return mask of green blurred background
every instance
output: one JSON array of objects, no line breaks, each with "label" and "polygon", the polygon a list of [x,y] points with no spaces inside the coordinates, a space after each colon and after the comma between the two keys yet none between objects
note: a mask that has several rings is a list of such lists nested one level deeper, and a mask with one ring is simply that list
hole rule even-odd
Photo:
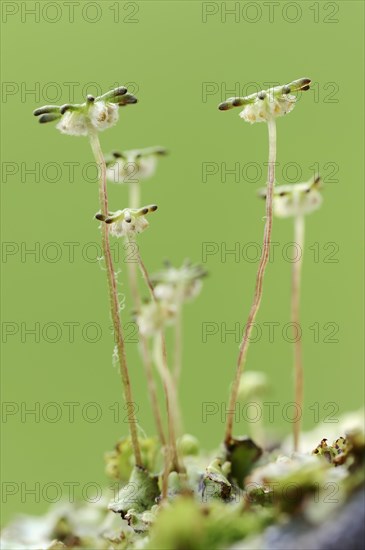
[{"label": "green blurred background", "polygon": [[[205,402],[225,403],[239,347],[234,334],[222,339],[222,326],[244,325],[251,302],[257,263],[229,255],[222,261],[222,247],[242,249],[248,243],[262,243],[264,203],[256,198],[256,190],[266,182],[267,125],[247,125],[238,117],[239,109],[223,114],[216,105],[227,96],[254,91],[247,83],[284,83],[306,75],[315,83],[313,90],[303,95],[293,113],[278,122],[278,184],[295,179],[294,164],[281,169],[287,163],[299,164],[302,180],[309,179],[317,162],[326,182],[323,208],[308,218],[303,279],[302,315],[305,369],[304,429],[314,426],[314,408],[322,419],[333,410],[326,404],[336,402],[335,418],[363,403],[363,298],[362,294],[363,258],[363,3],[359,1],[333,2],[275,2],[276,7],[264,2],[75,2],[73,23],[64,2],[41,2],[38,20],[26,10],[34,9],[34,2],[2,2],[3,17],[2,32],[2,215],[3,267],[2,304],[3,338],[2,397],[15,414],[2,418],[2,482],[15,482],[15,495],[4,499],[2,521],[19,511],[40,513],[48,507],[45,497],[24,496],[36,484],[78,482],[77,495],[87,482],[106,483],[102,454],[127,432],[127,424],[115,421],[111,407],[120,401],[121,389],[117,369],[112,367],[113,342],[110,334],[105,275],[98,264],[81,257],[84,244],[99,241],[98,223],[92,217],[98,209],[97,184],[83,179],[82,167],[93,161],[87,139],[61,135],[51,124],[41,127],[32,115],[32,109],[56,99],[56,103],[80,102],[85,92],[97,93],[93,82],[104,91],[117,84],[130,83],[140,102],[121,111],[119,125],[101,135],[103,151],[164,144],[171,154],[161,160],[155,178],[143,183],[143,202],[160,205],[149,230],[140,237],[141,252],[150,271],[158,270],[164,257],[179,265],[185,257],[201,263],[203,243],[217,243],[218,253],[208,257],[205,266],[210,271],[201,296],[184,310],[184,367],[180,393],[186,430],[200,437],[203,448],[212,449],[222,440],[223,426],[219,413],[202,422],[202,407]],[[261,310],[257,321],[264,332],[260,341],[250,346],[247,368],[266,372],[272,387],[267,400],[279,402],[274,427],[278,433],[289,434],[292,425],[284,420],[281,409],[293,399],[292,347],[280,333],[290,314],[290,262],[283,260],[284,244],[292,240],[292,220],[276,220],[272,236],[277,245],[273,262],[268,267]],[[135,343],[128,343],[127,351],[140,426],[150,435],[154,429],[145,382]],[[30,328],[38,321],[41,330],[52,321],[63,328],[59,341],[52,343],[24,335],[24,327]],[[261,166],[262,175],[256,183],[244,177],[222,176],[222,162],[231,170],[236,162],[244,172],[249,162]],[[126,186],[109,185],[111,209],[124,208],[127,197]],[[93,344],[82,339],[81,328],[88,323],[100,323],[103,337]],[[121,249],[121,292],[125,294],[124,322],[130,321],[131,304]],[[50,406],[39,419],[20,411],[56,402],[58,411]],[[42,255],[53,254],[47,243],[57,243],[62,252],[59,261],[46,261]],[[218,333],[202,341],[202,325],[217,322]],[[92,407],[81,412],[83,405],[95,401],[102,416],[96,423],[86,420],[96,412]],[[40,257],[20,255],[21,247],[40,246]],[[281,323],[271,344],[268,338],[268,322]],[[203,179],[204,163],[215,163],[216,174]],[[78,402],[73,423],[69,421],[67,402]],[[79,323],[71,343],[65,323]],[[326,323],[338,325],[337,342],[325,342],[334,327]],[[76,242],[74,262],[69,261],[67,242]],[[33,175],[23,173],[40,162],[39,182]],[[73,183],[66,163],[76,163]],[[247,433],[247,425],[242,421],[236,432]],[[310,326],[319,326],[318,343]],[[60,421],[50,422],[48,417],[61,413]],[[58,174],[47,162],[59,164]],[[235,15],[225,14],[224,9],[234,9]],[[74,82],[74,98],[68,91]],[[95,338],[91,327],[87,338]]]}]

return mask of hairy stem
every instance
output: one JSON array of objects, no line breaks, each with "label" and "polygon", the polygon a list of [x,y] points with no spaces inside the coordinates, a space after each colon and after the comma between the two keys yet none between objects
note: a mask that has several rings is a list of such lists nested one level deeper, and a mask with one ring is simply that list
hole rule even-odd
[{"label": "hairy stem", "polygon": [[235,376],[232,384],[226,423],[225,438],[225,444],[229,445],[232,439],[233,424],[239,384],[244,367],[250,340],[251,331],[260,306],[262,296],[264,276],[267,264],[269,259],[272,227],[272,208],[273,192],[275,180],[276,144],[276,126],[275,119],[268,120],[269,154],[268,173],[266,197],[266,217],[262,250],[256,280],[255,291],[253,301],[245,328],[239,351]]},{"label": "hairy stem", "polygon": [[[120,310],[116,277],[110,247],[108,224],[102,223],[101,227],[102,237],[102,248],[105,261],[108,285],[110,304],[110,308],[118,354],[118,359],[123,386],[125,399],[128,409],[128,413],[133,418],[134,405],[129,375],[126,358],[124,341],[122,327],[120,317]],[[99,199],[101,212],[104,216],[108,216],[108,201],[106,181],[106,166],[104,157],[101,148],[97,132],[90,132],[90,143],[96,162],[100,169],[99,192]],[[137,432],[137,426],[135,422],[130,422],[129,427],[136,466],[143,467]]]},{"label": "hairy stem", "polygon": [[[302,261],[304,250],[304,241],[305,225],[303,216],[296,216],[294,223],[294,241],[299,247],[301,253],[299,258],[293,263],[292,272],[291,318],[293,325],[295,333],[296,327],[300,328],[300,295],[301,281]],[[301,419],[303,407],[303,373],[302,350],[302,344],[301,337],[297,333],[294,336],[294,362],[295,384],[295,402],[297,405],[297,416],[293,426],[294,448],[295,452],[299,450],[299,445],[301,426]]]}]

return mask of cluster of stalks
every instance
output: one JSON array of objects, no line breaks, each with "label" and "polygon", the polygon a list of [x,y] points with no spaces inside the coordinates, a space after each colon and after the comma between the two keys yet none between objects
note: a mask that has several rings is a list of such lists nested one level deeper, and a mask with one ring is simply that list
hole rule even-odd
[{"label": "cluster of stalks", "polygon": [[[121,220],[121,234],[127,243],[133,245],[138,263],[128,262],[128,275],[134,308],[137,313],[141,311],[143,304],[138,281],[138,269],[148,289],[152,303],[157,306],[159,302],[154,285],[137,245],[137,235],[142,229],[134,231],[133,216],[142,216],[158,207],[141,207],[140,184],[137,178],[129,184],[129,203],[126,209],[113,214],[109,212],[107,181],[108,164],[102,151],[99,139],[99,132],[115,124],[118,118],[118,108],[138,102],[135,97],[127,93],[126,88],[120,87],[97,98],[89,96],[83,105],[46,106],[34,111],[41,123],[58,121],[58,128],[62,133],[87,136],[96,162],[99,168],[99,193],[100,213],[96,216],[101,222],[101,239],[107,279],[110,310],[112,320],[119,366],[125,401],[131,414],[134,402],[128,366],[121,317],[121,309],[118,296],[118,283],[110,246],[110,229],[117,220]],[[264,277],[269,258],[272,228],[275,187],[276,143],[276,118],[289,112],[294,108],[295,98],[291,94],[309,89],[310,79],[301,79],[288,84],[242,98],[230,98],[218,107],[223,111],[239,106],[244,107],[240,117],[249,122],[267,122],[269,151],[267,184],[264,196],[266,200],[266,215],[262,251],[257,274],[253,299],[239,351],[235,376],[231,388],[224,441],[227,448],[232,445],[234,412],[239,387],[247,356],[252,328],[259,310],[263,292]],[[169,368],[164,326],[160,327],[154,335],[154,344],[151,350],[148,335],[140,331],[139,348],[145,371],[157,431],[165,456],[162,489],[162,497],[167,496],[167,477],[172,470],[183,474],[184,468],[177,447],[177,438],[180,433],[181,422],[178,404],[177,387],[181,370],[181,300],[176,307],[174,369]],[[296,401],[301,408],[303,399],[303,374],[300,341],[295,348]],[[292,318],[296,323],[299,319],[299,297],[301,263],[293,268]],[[129,428],[136,468],[144,469],[136,422],[129,422]],[[158,400],[153,368],[154,363],[161,378],[165,396],[167,415],[167,431],[165,427]],[[302,245],[304,232],[302,216],[298,216],[295,223],[296,238]],[[294,424],[295,449],[299,444],[300,420]],[[114,153],[115,160],[123,155]]]},{"label": "cluster of stalks", "polygon": [[[153,357],[149,345],[148,337],[141,332],[139,334],[140,352],[144,367],[157,431],[161,445],[164,450],[165,462],[163,478],[162,497],[167,497],[167,481],[170,471],[183,472],[183,467],[179,459],[176,441],[180,424],[176,386],[168,364],[166,340],[163,327],[155,336],[158,348]],[[109,232],[108,223],[101,223],[103,249],[106,265],[112,315],[120,368],[127,405],[133,406],[131,386],[128,373],[119,307],[116,307],[118,303],[118,295],[115,271],[110,253]],[[100,145],[97,134],[93,134],[90,138],[92,148],[96,161],[100,168],[99,193],[101,215],[99,219],[105,222],[108,216],[108,204],[106,166],[105,158],[101,151]],[[132,245],[139,270],[149,292],[153,302],[157,303],[154,287],[146,266],[142,259],[135,233],[126,233],[125,239],[127,244]],[[136,266],[135,262],[127,262],[130,287],[136,313],[141,310],[142,298],[139,288]],[[166,437],[159,404],[153,370],[154,361],[161,378],[164,390],[166,405],[168,428]],[[140,447],[137,435],[136,422],[130,422],[130,433],[136,466],[143,469]],[[129,184],[129,209],[140,209],[140,183],[137,179]]]},{"label": "cluster of stalks", "polygon": [[[254,295],[239,350],[236,371],[230,394],[224,441],[228,449],[233,441],[233,423],[240,382],[245,366],[252,328],[258,313],[263,293],[264,278],[270,254],[275,188],[276,140],[276,118],[289,113],[294,107],[296,99],[291,93],[306,91],[310,88],[311,81],[306,78],[301,78],[288,84],[257,93],[250,96],[230,98],[219,105],[219,110],[226,111],[234,107],[245,107],[239,116],[250,123],[261,122],[266,122],[268,127],[268,138],[269,148],[267,185],[263,195],[266,201],[266,214],[262,250],[257,273]],[[278,212],[284,217],[295,216],[295,241],[302,252],[304,243],[304,219],[302,211],[309,212],[318,206],[317,195],[313,205],[307,199],[304,209],[302,204],[303,194],[312,192],[314,186],[308,186],[298,193],[299,186],[288,186],[293,188],[290,192],[286,189],[277,193],[278,200],[292,193],[298,200],[292,200],[286,213]],[[294,364],[296,416],[293,426],[294,450],[299,450],[299,442],[303,401],[303,371],[301,338],[294,338]],[[292,283],[291,314],[292,321],[295,326],[299,325],[300,288],[302,254],[298,261],[293,264]],[[319,178],[314,178],[317,183]]]},{"label": "cluster of stalks", "polygon": [[[118,107],[137,103],[137,98],[128,93],[126,87],[120,87],[96,98],[88,95],[85,104],[72,105],[68,104],[62,106],[48,105],[35,110],[33,114],[39,118],[39,122],[44,123],[58,121],[57,127],[62,133],[79,136],[87,136],[96,162],[99,168],[99,198],[100,212],[96,216],[101,222],[101,233],[102,249],[108,288],[109,302],[117,355],[124,396],[128,411],[132,418],[134,403],[121,319],[121,310],[118,294],[118,282],[111,252],[110,241],[111,215],[109,208],[107,182],[107,164],[99,141],[99,132],[113,126],[118,119]],[[144,365],[153,412],[161,445],[165,451],[165,462],[163,480],[163,493],[166,497],[168,473],[173,470],[181,473],[184,469],[178,457],[177,440],[180,421],[175,380],[168,365],[166,342],[163,327],[155,334],[155,350],[152,355],[147,336],[140,333],[140,352]],[[134,231],[128,227],[125,233],[125,241],[135,246],[138,267],[150,293],[153,302],[157,302],[154,288],[136,242],[136,234],[140,231]],[[158,400],[153,370],[154,361],[161,377],[165,395],[167,414],[167,434],[166,436]],[[136,265],[130,261],[128,268],[130,285],[135,308],[137,312],[141,309],[142,301],[138,285]],[[136,468],[144,469],[136,422],[130,421],[129,428]],[[129,186],[129,208],[131,212],[138,208],[144,215],[149,209],[141,209],[139,181],[134,179]],[[132,217],[126,214],[124,219],[127,224],[131,222]],[[163,154],[163,151],[157,150],[150,153]],[[120,155],[115,154],[115,159]]]}]

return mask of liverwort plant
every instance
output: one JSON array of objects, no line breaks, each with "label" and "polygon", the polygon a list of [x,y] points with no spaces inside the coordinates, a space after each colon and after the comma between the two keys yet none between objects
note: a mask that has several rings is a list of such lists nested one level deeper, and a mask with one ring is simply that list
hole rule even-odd
[{"label": "liverwort plant", "polygon": [[311,82],[309,78],[302,78],[285,85],[276,87],[244,97],[229,98],[219,105],[219,109],[224,111],[237,107],[244,107],[239,116],[252,124],[256,122],[266,122],[268,126],[269,146],[268,172],[266,192],[266,217],[262,250],[257,275],[254,296],[239,351],[235,376],[231,388],[224,441],[227,448],[231,446],[233,440],[232,436],[235,406],[237,399],[241,377],[244,368],[253,324],[257,315],[262,297],[264,277],[266,268],[269,258],[272,228],[273,206],[273,199],[275,180],[276,146],[276,118],[285,115],[293,110],[297,99],[292,93],[309,90]]},{"label": "liverwort plant", "polygon": [[[128,207],[134,209],[141,207],[141,194],[140,185],[141,181],[149,178],[156,172],[158,156],[167,155],[167,150],[159,146],[120,152],[115,151],[106,156],[107,178],[110,182],[121,184],[128,184],[129,192]],[[134,262],[129,262],[128,265],[129,276],[131,289],[136,308],[139,307],[140,298],[138,288],[135,266]]]},{"label": "liverwort plant", "polygon": [[[135,240],[135,236],[145,230],[149,224],[146,215],[157,210],[157,205],[151,205],[138,209],[126,208],[107,215],[99,213],[94,217],[106,224],[110,225],[110,231],[113,236],[118,237],[124,237],[127,243],[136,244]],[[141,332],[142,342],[142,357],[144,361],[148,384],[151,397],[153,410],[161,444],[164,446],[166,443],[159,406],[158,404],[156,388],[154,382],[151,362],[149,356],[148,342],[143,332]],[[137,281],[133,281],[133,277],[131,283],[131,287],[135,289],[135,304],[140,310],[141,304]],[[137,247],[138,263],[143,273],[143,268],[146,271]],[[164,385],[166,392],[166,399],[168,403],[168,389]],[[149,279],[147,275],[147,283],[150,288]],[[171,446],[171,436],[169,441]]]},{"label": "liverwort plant", "polygon": [[[294,218],[294,240],[299,250],[299,257],[293,262],[292,273],[291,304],[291,320],[294,327],[300,327],[300,304],[302,264],[304,251],[305,223],[305,215],[309,214],[318,209],[322,203],[322,197],[320,192],[321,182],[320,176],[316,175],[309,182],[294,184],[277,186],[274,191],[273,202],[273,211],[275,216],[279,218]],[[298,408],[298,413],[293,425],[294,450],[298,452],[299,448],[301,425],[301,412],[303,409],[303,379],[302,340],[295,333],[294,338],[294,366],[295,388],[295,402]],[[262,189],[260,193],[262,197],[266,198],[266,190]]]},{"label": "liverwort plant", "polygon": [[132,235],[140,233],[146,229],[149,225],[146,215],[157,210],[157,205],[151,205],[136,209],[128,208],[114,212],[108,212],[108,215],[101,213],[96,214],[95,218],[109,225],[111,234],[116,237],[121,237],[125,236],[129,238]]},{"label": "liverwort plant", "polygon": [[[179,463],[176,441],[176,433],[179,422],[177,411],[177,397],[171,374],[168,366],[166,344],[164,333],[164,326],[162,322],[155,332],[155,339],[158,343],[162,353],[156,357],[160,358],[156,361],[163,383],[165,394],[168,420],[169,444],[171,456],[171,467],[178,472],[182,469]],[[106,216],[97,213],[96,218],[111,226],[111,232],[114,236],[127,238],[130,244],[136,244],[136,236],[147,228],[149,224],[145,216],[149,213],[157,210],[156,204],[138,209],[124,209]],[[155,307],[159,307],[158,299],[155,294],[155,290],[147,269],[142,259],[138,246],[134,248],[139,268],[150,293],[152,301]],[[141,334],[145,336],[145,332],[142,327]]]},{"label": "liverwort plant", "polygon": [[61,106],[53,105],[47,105],[35,110],[33,114],[38,117],[39,123],[45,123],[54,121],[58,121],[57,127],[61,132],[69,135],[90,137],[96,131],[103,131],[113,126],[117,123],[119,116],[118,107],[137,103],[137,97],[127,93],[127,88],[123,87],[119,87],[96,98],[91,95],[88,95],[84,104],[65,104]]},{"label": "liverwort plant", "polygon": [[[243,105],[242,117],[249,122],[267,121],[269,130],[269,166],[267,186],[261,193],[266,202],[266,219],[262,255],[256,280],[255,294],[241,345],[230,397],[230,416],[227,422],[225,444],[211,453],[201,452],[198,440],[186,433],[176,441],[178,429],[177,385],[181,366],[180,356],[171,371],[168,366],[164,331],[168,325],[175,325],[181,307],[199,293],[204,270],[186,261],[179,269],[169,265],[150,277],[136,242],[147,227],[155,205],[141,206],[139,196],[130,188],[130,203],[120,210],[109,212],[106,180],[115,160],[104,162],[97,133],[115,124],[118,118],[118,106],[137,102],[123,87],[96,98],[89,96],[83,105],[47,106],[35,111],[41,122],[57,121],[58,130],[66,134],[88,136],[100,170],[99,194],[100,210],[96,217],[101,223],[102,243],[117,352],[127,405],[133,400],[126,361],[117,290],[117,280],[110,252],[109,236],[124,239],[133,246],[137,276],[139,268],[150,295],[148,303],[141,300],[135,310],[140,335],[149,347],[149,337],[153,338],[153,356],[167,396],[167,438],[137,437],[135,422],[129,425],[130,437],[123,437],[106,457],[108,475],[123,485],[110,502],[107,494],[93,503],[57,503],[46,516],[36,518],[21,516],[3,530],[0,544],[2,548],[60,550],[67,548],[98,550],[154,550],[158,548],[189,549],[254,548],[313,548],[319,540],[321,548],[328,548],[328,540],[334,541],[333,548],[342,548],[344,536],[352,548],[358,548],[358,537],[364,526],[361,501],[364,484],[365,437],[363,431],[363,410],[339,419],[335,432],[325,423],[313,432],[302,436],[312,454],[299,452],[287,455],[286,444],[272,441],[266,452],[249,437],[232,438],[233,411],[238,401],[255,401],[259,409],[268,386],[264,373],[244,370],[251,327],[259,310],[271,236],[272,216],[294,218],[295,240],[302,249],[304,244],[304,217],[321,205],[320,180],[318,175],[309,182],[275,187],[276,117],[290,112],[296,103],[292,92],[309,89],[310,80],[303,79],[245,98],[232,98],[220,106],[224,110]],[[299,324],[301,260],[292,267],[292,320]],[[303,374],[300,343],[295,349],[296,402],[302,406]],[[335,506],[326,504],[328,488],[335,481],[339,491]],[[144,157],[129,153],[125,157],[139,162],[140,174],[146,174],[151,167],[141,168]],[[263,425],[251,435],[260,442],[264,440]],[[125,170],[122,157],[112,157],[118,160],[118,173],[123,174]],[[294,428],[295,444],[298,448],[300,427],[298,422]]]},{"label": "liverwort plant", "polygon": [[[106,178],[106,163],[101,149],[98,132],[103,131],[115,125],[118,120],[119,114],[118,107],[137,103],[137,98],[127,92],[126,87],[119,87],[96,98],[88,94],[85,104],[66,104],[62,106],[48,105],[35,110],[34,115],[39,117],[39,123],[57,121],[57,127],[62,133],[77,136],[84,136],[88,137],[97,164],[99,168],[99,199],[101,215],[108,219],[109,214]],[[105,223],[101,224],[102,248],[106,269],[111,315],[112,319],[120,372],[122,380],[125,399],[129,414],[133,414],[133,398],[126,356],[124,339],[120,313],[117,282],[110,246],[109,235],[109,225]],[[143,468],[136,423],[130,422],[129,427],[136,467]],[[144,222],[136,215],[136,223],[140,228]]]},{"label": "liverwort plant", "polygon": [[[156,146],[142,149],[137,149],[120,152],[115,151],[106,156],[107,178],[111,182],[119,184],[125,184],[129,191],[128,208],[133,209],[138,209],[141,205],[141,191],[140,186],[141,182],[153,176],[156,170],[158,157],[166,155],[167,151],[164,147]],[[139,339],[139,348],[146,375],[151,404],[157,430],[161,444],[164,446],[166,442],[157,394],[157,390],[153,374],[152,361],[151,354],[148,345],[147,337],[140,330]],[[142,305],[142,301],[137,278],[137,267],[135,261],[128,261],[127,268],[130,288],[136,312],[140,312]],[[128,242],[131,238],[125,233],[126,247],[131,246],[133,254],[138,244]]]}]

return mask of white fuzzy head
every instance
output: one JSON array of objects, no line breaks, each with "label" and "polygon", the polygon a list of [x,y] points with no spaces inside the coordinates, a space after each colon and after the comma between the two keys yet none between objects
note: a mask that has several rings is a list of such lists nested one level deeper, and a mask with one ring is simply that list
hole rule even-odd
[{"label": "white fuzzy head", "polygon": [[199,265],[193,265],[189,262],[185,261],[181,267],[177,268],[170,265],[160,272],[152,276],[152,280],[156,283],[155,288],[155,294],[158,299],[168,302],[178,304],[192,300],[199,295],[202,288],[202,278],[206,273]]},{"label": "white fuzzy head", "polygon": [[119,112],[118,105],[102,101],[96,101],[89,109],[89,115],[91,123],[95,129],[99,131],[103,131],[115,125],[119,118]]},{"label": "white fuzzy head", "polygon": [[312,181],[305,183],[301,183],[290,185],[284,185],[276,187],[274,191],[273,202],[273,211],[275,216],[282,218],[301,216],[309,214],[316,210],[321,206],[323,199],[318,185]]},{"label": "white fuzzy head", "polygon": [[176,315],[176,307],[172,304],[165,302],[155,302],[153,301],[143,305],[139,314],[137,317],[137,321],[140,333],[146,336],[151,336],[157,333],[167,325],[171,324],[174,322]]},{"label": "white fuzzy head", "polygon": [[153,176],[156,170],[157,164],[157,157],[153,155],[137,158],[132,151],[130,155],[128,155],[127,159],[116,159],[115,163],[114,163],[107,168],[107,177],[109,181],[116,183],[130,183],[139,182]]},{"label": "white fuzzy head", "polygon": [[65,134],[77,136],[87,136],[92,128],[98,131],[102,131],[115,125],[118,120],[119,115],[118,106],[114,104],[101,101],[97,101],[88,107],[83,107],[79,110],[67,110],[63,115],[56,127],[63,133]]},{"label": "white fuzzy head", "polygon": [[136,235],[144,231],[149,225],[149,223],[146,218],[146,215],[151,212],[155,212],[158,208],[157,205],[150,205],[137,209],[130,209],[128,208],[111,213],[106,216],[100,214],[96,214],[96,218],[107,224],[109,226],[111,234],[117,237],[126,237]]},{"label": "white fuzzy head", "polygon": [[270,119],[286,115],[293,110],[296,102],[296,97],[292,95],[285,95],[277,96],[271,91],[264,93],[263,99],[260,99],[260,94],[257,95],[253,103],[246,105],[239,115],[242,118],[246,121],[252,124],[258,122],[268,122]]},{"label": "white fuzzy head", "polygon": [[142,232],[149,226],[149,222],[147,220],[143,215],[139,217],[132,217],[131,221],[128,223],[124,217],[112,223],[110,231],[113,236],[120,237],[124,237],[129,235],[138,234]]},{"label": "white fuzzy head", "polygon": [[88,118],[86,114],[82,112],[68,110],[62,117],[56,126],[59,131],[64,134],[76,136],[87,136],[89,132],[89,125]]}]

